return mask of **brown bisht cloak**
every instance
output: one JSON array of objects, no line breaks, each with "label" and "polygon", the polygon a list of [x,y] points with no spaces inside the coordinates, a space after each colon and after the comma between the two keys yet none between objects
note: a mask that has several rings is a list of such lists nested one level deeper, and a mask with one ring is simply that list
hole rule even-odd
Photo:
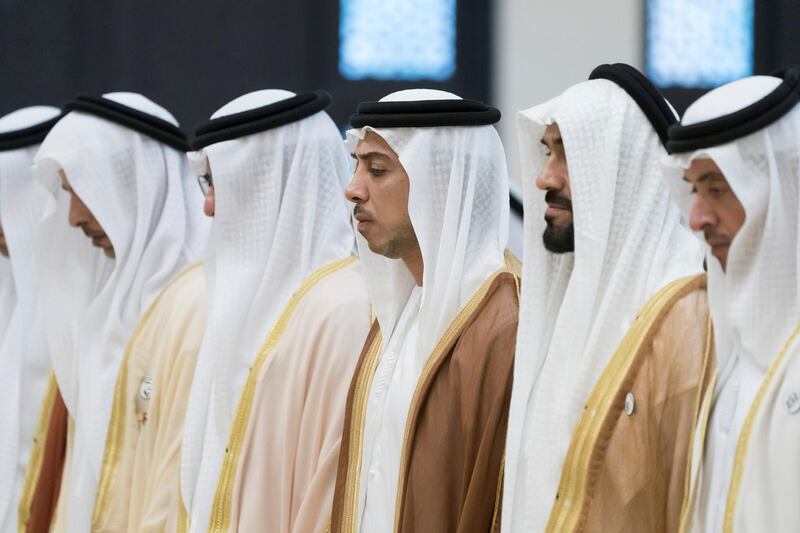
[{"label": "brown bisht cloak", "polygon": [[[417,385],[409,410],[404,439],[395,516],[395,530],[404,533],[424,532],[449,533],[487,532],[498,525],[502,483],[502,470],[509,402],[511,393],[519,305],[517,277],[507,271],[501,271],[488,279],[453,320],[427,361]],[[348,397],[330,530],[337,533],[356,532],[358,489],[362,456],[364,418],[370,386],[381,350],[381,333],[375,321],[368,336],[352,381]]]},{"label": "brown bisht cloak", "polygon": [[573,434],[562,470],[558,492],[547,526],[547,532],[648,533],[677,532],[685,497],[692,435],[699,415],[701,402],[714,373],[713,339],[706,295],[706,279],[704,274],[675,281],[657,293],[640,312],[595,385]]}]

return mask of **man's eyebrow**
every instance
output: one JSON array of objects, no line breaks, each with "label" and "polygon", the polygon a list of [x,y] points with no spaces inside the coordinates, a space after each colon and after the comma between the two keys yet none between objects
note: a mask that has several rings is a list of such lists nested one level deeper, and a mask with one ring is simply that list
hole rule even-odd
[{"label": "man's eyebrow", "polygon": [[723,175],[719,172],[715,171],[709,171],[699,176],[699,177],[694,180],[690,180],[685,174],[682,179],[687,182],[700,183],[712,179],[725,179]]},{"label": "man's eyebrow", "polygon": [[[552,144],[558,146],[563,145],[563,141],[561,137],[560,136],[552,139]],[[550,143],[544,138],[542,138],[541,140],[540,138],[540,143],[544,145],[549,147]]]},{"label": "man's eyebrow", "polygon": [[359,153],[351,153],[351,157],[358,160],[366,160],[374,158],[382,158],[389,159],[389,156],[387,154],[377,151],[369,151],[371,152]]}]

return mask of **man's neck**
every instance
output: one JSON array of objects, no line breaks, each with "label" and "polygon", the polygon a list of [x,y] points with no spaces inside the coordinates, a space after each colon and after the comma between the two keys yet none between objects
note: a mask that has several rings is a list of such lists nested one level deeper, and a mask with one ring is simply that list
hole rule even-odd
[{"label": "man's neck", "polygon": [[421,251],[417,245],[415,252],[404,257],[402,259],[406,267],[410,272],[414,278],[417,286],[422,286],[423,282],[423,278],[424,266]]}]

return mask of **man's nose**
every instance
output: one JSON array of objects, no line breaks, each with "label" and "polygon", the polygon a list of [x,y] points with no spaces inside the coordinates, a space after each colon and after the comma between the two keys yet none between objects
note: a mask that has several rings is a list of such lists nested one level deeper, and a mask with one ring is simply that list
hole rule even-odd
[{"label": "man's nose", "polygon": [[552,165],[548,159],[548,161],[540,172],[535,181],[536,187],[544,191],[556,189],[557,190],[563,188],[563,182],[553,170]]},{"label": "man's nose", "polygon": [[345,191],[345,195],[348,201],[358,204],[364,203],[368,199],[368,194],[364,183],[358,172],[355,172]]},{"label": "man's nose", "polygon": [[69,225],[76,228],[88,222],[88,210],[81,200],[74,193],[70,193],[70,207],[68,217],[68,221]]},{"label": "man's nose", "polygon": [[690,215],[689,225],[693,231],[701,231],[707,226],[714,226],[717,222],[717,218],[712,210],[703,196],[698,194],[695,199]]}]

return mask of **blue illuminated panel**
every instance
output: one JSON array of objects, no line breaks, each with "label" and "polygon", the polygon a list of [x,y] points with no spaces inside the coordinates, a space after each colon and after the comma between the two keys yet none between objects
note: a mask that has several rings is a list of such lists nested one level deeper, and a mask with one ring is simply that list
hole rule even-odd
[{"label": "blue illuminated panel", "polygon": [[340,28],[339,71],[345,78],[355,80],[367,78],[385,80],[447,80],[455,73],[456,47],[456,0],[340,0]]},{"label": "blue illuminated panel", "polygon": [[659,87],[675,86],[693,88],[709,88],[753,74],[753,22],[754,0],[648,0],[647,33],[647,64],[648,76]]}]

